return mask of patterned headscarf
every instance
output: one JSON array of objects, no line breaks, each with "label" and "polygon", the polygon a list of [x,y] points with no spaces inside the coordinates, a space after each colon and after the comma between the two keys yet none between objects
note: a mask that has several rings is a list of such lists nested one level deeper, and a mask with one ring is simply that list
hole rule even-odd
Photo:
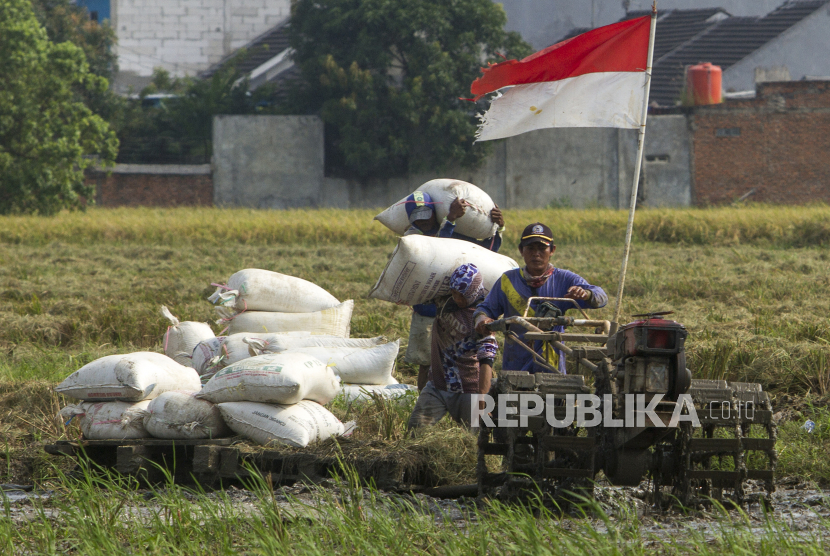
[{"label": "patterned headscarf", "polygon": [[459,266],[450,277],[450,288],[461,293],[467,301],[471,306],[477,299],[483,295],[484,289],[482,284],[483,278],[477,267],[471,263]]}]

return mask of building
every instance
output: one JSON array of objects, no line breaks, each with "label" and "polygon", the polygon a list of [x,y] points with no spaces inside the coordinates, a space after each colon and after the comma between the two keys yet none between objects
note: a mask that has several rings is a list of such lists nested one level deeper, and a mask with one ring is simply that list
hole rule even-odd
[{"label": "building", "polygon": [[[687,66],[701,62],[710,62],[722,68],[723,90],[727,92],[753,91],[756,83],[773,80],[798,80],[813,76],[830,76],[830,43],[827,39],[827,31],[830,27],[830,2],[826,0],[802,0],[787,2],[762,17],[736,17],[721,9],[668,11],[658,18],[650,101],[661,106],[673,106],[680,103],[685,81],[685,71]],[[644,13],[631,12],[628,17],[635,17]]]},{"label": "building", "polygon": [[830,149],[830,80],[758,83],[755,99],[731,100],[721,104],[691,109],[688,116],[689,128],[692,135],[692,197],[695,205],[728,204],[742,197],[753,201],[780,204],[801,204],[813,202],[830,202],[830,166],[826,157]]},{"label": "building", "polygon": [[[577,28],[589,29],[609,24],[624,18],[628,12],[634,12],[650,10],[653,0],[498,0],[505,10],[508,21],[506,27],[509,30],[518,32],[538,51],[557,42]],[[659,0],[658,9],[661,14],[676,10],[692,10],[718,8],[734,16],[743,17],[758,17],[767,14],[781,4],[782,0]]]},{"label": "building", "polygon": [[117,49],[119,70],[114,79],[114,87],[119,92],[138,91],[149,83],[154,69],[161,68],[178,77],[199,74],[270,29],[287,20],[290,14],[290,0],[77,0],[78,4],[87,7],[92,18],[102,22],[107,19],[114,29],[118,40]]}]

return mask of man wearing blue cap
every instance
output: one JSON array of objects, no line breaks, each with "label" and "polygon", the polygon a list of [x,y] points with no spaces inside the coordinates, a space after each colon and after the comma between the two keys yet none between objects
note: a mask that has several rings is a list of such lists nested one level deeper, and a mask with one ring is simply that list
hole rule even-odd
[{"label": "man wearing blue cap", "polygon": [[[476,331],[482,335],[488,334],[487,324],[502,316],[507,317],[523,315],[529,299],[535,297],[566,298],[575,300],[580,308],[591,309],[604,307],[609,299],[601,287],[590,284],[585,279],[571,271],[554,267],[550,261],[556,249],[551,228],[539,222],[527,226],[523,231],[519,245],[519,250],[525,262],[525,267],[506,271],[490,291],[486,299],[475,310]],[[503,352],[502,369],[511,371],[548,372],[555,368],[564,374],[566,370],[564,353],[557,349],[552,349],[540,341],[531,342],[536,353],[548,363],[540,366],[535,357],[515,342],[508,343]],[[562,315],[574,305],[564,301],[546,302],[537,300],[531,303],[527,315],[532,317],[548,311],[558,311]],[[516,335],[523,341],[527,330],[516,327]],[[557,326],[551,331],[562,332],[565,327]]]},{"label": "man wearing blue cap", "polygon": [[[465,214],[467,205],[464,199],[456,198],[451,204],[446,218],[439,224],[435,210],[435,203],[427,192],[416,191],[407,197],[404,203],[411,227],[403,235],[421,234],[427,236],[458,239],[471,242],[497,252],[501,245],[505,222],[502,212],[497,206],[491,210],[490,217],[492,222],[497,224],[499,228],[493,237],[480,240],[455,232],[456,220]],[[411,323],[409,341],[404,360],[408,363],[419,365],[418,387],[422,390],[427,381],[430,364],[430,337],[432,325],[437,311],[435,303],[413,305],[414,312]]]}]

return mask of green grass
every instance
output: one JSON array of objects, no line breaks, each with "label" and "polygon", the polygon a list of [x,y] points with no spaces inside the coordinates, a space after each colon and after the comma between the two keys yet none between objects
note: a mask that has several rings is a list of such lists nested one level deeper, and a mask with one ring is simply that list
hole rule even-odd
[{"label": "green grass", "polygon": [[358,484],[354,474],[348,474],[330,490],[315,490],[303,497],[275,494],[270,483],[255,478],[248,486],[253,494],[234,498],[225,491],[208,495],[169,484],[143,494],[130,481],[113,476],[86,474],[78,480],[63,480],[63,487],[47,500],[34,499],[27,519],[15,519],[7,502],[0,520],[0,552],[11,554],[241,554],[274,555],[329,554],[633,554],[659,553],[680,554],[823,554],[830,548],[826,539],[829,522],[820,519],[813,531],[804,531],[788,520],[754,519],[740,512],[714,511],[706,527],[641,520],[634,507],[623,502],[609,508],[591,501],[570,517],[532,500],[524,505],[505,505],[495,502],[459,507],[456,515],[414,497],[387,496]]}]

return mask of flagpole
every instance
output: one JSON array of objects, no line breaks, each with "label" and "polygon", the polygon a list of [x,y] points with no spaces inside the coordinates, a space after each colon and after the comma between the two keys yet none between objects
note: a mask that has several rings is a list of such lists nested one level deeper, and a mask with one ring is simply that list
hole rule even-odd
[{"label": "flagpole", "polygon": [[624,251],[617,294],[615,311],[613,321],[618,324],[622,307],[622,302],[627,265],[630,249],[630,243],[632,234],[640,174],[643,157],[645,132],[651,78],[657,14],[656,0],[653,1],[646,71],[645,93],[642,108],[642,119],[639,131],[638,150],[635,166],[634,177],[631,193],[629,216],[626,233]]}]

